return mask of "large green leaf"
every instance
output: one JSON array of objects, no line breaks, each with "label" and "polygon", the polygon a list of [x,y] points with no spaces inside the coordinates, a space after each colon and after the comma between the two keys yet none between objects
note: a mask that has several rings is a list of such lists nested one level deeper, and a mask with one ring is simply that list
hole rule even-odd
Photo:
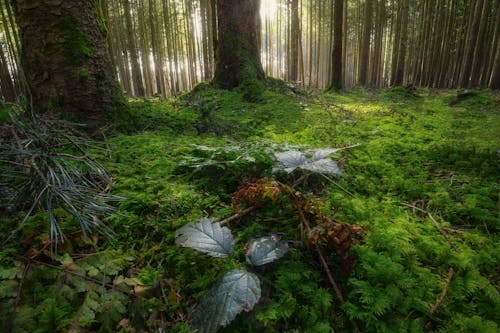
[{"label": "large green leaf", "polygon": [[214,333],[221,327],[225,326],[229,323],[242,311],[249,312],[259,300],[261,295],[260,281],[256,275],[243,270],[232,270],[224,275],[201,299],[190,319],[192,327],[198,330],[197,333]]},{"label": "large green leaf", "polygon": [[280,241],[279,237],[272,235],[274,236],[268,236],[257,239],[252,240],[247,244],[246,259],[247,263],[256,266],[264,265],[265,264],[270,263],[284,256],[284,255],[288,250],[288,243],[285,241]]},{"label": "large green leaf", "polygon": [[227,227],[221,227],[220,224],[209,218],[200,218],[197,224],[190,223],[179,229],[176,234],[176,244],[184,247],[188,247],[207,254],[211,256],[223,258],[228,257],[234,252],[234,241],[230,231]]}]

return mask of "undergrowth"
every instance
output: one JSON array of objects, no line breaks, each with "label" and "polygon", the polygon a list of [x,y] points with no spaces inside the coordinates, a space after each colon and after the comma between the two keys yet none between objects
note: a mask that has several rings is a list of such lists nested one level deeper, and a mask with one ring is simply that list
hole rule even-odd
[{"label": "undergrowth", "polygon": [[[337,221],[363,226],[366,238],[350,249],[357,263],[348,277],[335,250],[324,255],[346,301],[338,302],[314,250],[307,244],[301,222],[289,199],[267,202],[252,213],[229,223],[238,243],[275,232],[291,243],[288,255],[260,272],[263,296],[252,312],[239,315],[223,332],[353,332],[352,320],[365,332],[497,332],[499,328],[500,299],[498,290],[499,262],[499,220],[498,209],[500,129],[499,93],[481,90],[469,98],[450,105],[456,91],[392,89],[386,91],[356,90],[338,93],[302,94],[281,85],[261,93],[258,103],[247,102],[243,93],[202,87],[178,99],[167,101],[133,101],[130,106],[136,120],[132,129],[109,137],[106,142],[112,152],[94,151],[93,156],[108,169],[114,180],[111,194],[125,198],[115,205],[118,211],[104,221],[115,233],[114,238],[85,237],[74,231],[55,257],[47,251],[48,235],[39,229],[46,217],[38,213],[29,218],[17,240],[4,245],[0,253],[0,331],[31,332],[79,331],[96,332],[132,332],[145,331],[190,332],[187,319],[193,305],[226,272],[239,268],[235,261],[224,261],[175,246],[174,231],[204,215],[222,219],[234,215],[230,196],[241,187],[264,177],[274,177],[314,200],[320,210]],[[262,152],[271,144],[300,146],[306,149],[357,146],[334,154],[344,177],[322,177],[298,170],[289,175],[271,173],[274,161]],[[246,162],[225,163],[217,167],[193,169],[181,161],[199,162],[214,155],[200,148],[240,147],[254,151]],[[1,217],[0,230],[4,235],[22,214],[4,210]],[[230,160],[233,155],[222,152],[216,158]],[[245,255],[240,249],[234,256],[242,260]],[[64,212],[56,213],[64,225]]]}]

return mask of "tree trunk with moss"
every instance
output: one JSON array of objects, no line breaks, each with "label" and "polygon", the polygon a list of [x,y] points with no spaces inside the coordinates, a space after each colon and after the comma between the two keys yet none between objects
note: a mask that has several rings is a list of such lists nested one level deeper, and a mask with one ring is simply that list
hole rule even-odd
[{"label": "tree trunk with moss", "polygon": [[265,75],[260,61],[259,34],[258,27],[260,27],[259,16],[260,0],[218,0],[217,5],[218,29],[218,36],[216,62],[216,66],[214,82],[217,86],[224,88],[229,89],[242,85],[242,83],[264,81]]},{"label": "tree trunk with moss", "polygon": [[55,112],[96,125],[104,120],[106,111],[113,105],[114,99],[120,92],[106,46],[105,27],[98,19],[97,10],[93,1],[81,0],[12,0],[20,32],[22,48],[22,65],[31,95],[33,107],[36,112]]}]

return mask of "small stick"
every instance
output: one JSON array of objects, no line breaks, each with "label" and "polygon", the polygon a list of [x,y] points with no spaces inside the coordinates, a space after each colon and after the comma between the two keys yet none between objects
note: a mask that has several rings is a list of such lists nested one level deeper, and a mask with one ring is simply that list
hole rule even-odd
[{"label": "small stick", "polygon": [[[330,269],[325,259],[324,258],[318,245],[314,244],[313,246],[319,257],[326,274],[331,285],[336,294],[338,300],[342,303],[344,302],[344,298],[334,279]],[[311,230],[310,225],[303,212],[302,208],[296,203],[299,215],[304,224],[305,228],[307,234],[311,234]]]},{"label": "small stick", "polygon": [[[330,269],[322,253],[320,248],[317,244],[313,244],[314,249],[317,253],[319,257],[320,261],[327,276],[328,280],[332,287],[340,303],[344,303],[345,300],[340,289],[334,279]],[[298,211],[299,216],[301,219],[304,225],[306,233],[309,235],[311,234],[311,228],[309,222],[305,216],[298,197],[293,193],[292,189],[285,185],[280,183],[281,187],[286,191],[291,198]],[[354,329],[354,332],[358,333],[361,332],[355,320],[353,319],[349,319]]]},{"label": "small stick", "polygon": [[[74,272],[68,269],[62,268],[64,267],[54,265],[41,261],[32,258],[28,258],[24,256],[20,255],[16,255],[16,257],[18,257],[24,260],[27,260],[32,262],[33,263],[39,264],[47,267],[55,269],[61,272],[67,273],[74,276],[79,277],[87,281],[98,285],[102,285],[116,291],[121,291],[116,289],[114,285],[106,283],[103,284],[102,281]],[[125,294],[129,294],[124,292],[123,292]]]},{"label": "small stick", "polygon": [[409,204],[405,202],[401,202],[401,204],[405,206],[421,212],[426,214],[429,218],[434,224],[438,230],[440,232],[450,245],[452,247],[456,250],[456,247],[451,241],[448,234],[443,230],[439,224],[434,218],[430,212],[414,205]]},{"label": "small stick", "polygon": [[222,225],[226,224],[232,221],[240,218],[250,213],[256,209],[258,207],[256,206],[251,206],[235,214],[234,215],[220,221],[219,224]]},{"label": "small stick", "polygon": [[435,304],[431,305],[431,314],[434,314],[444,302],[444,300],[448,291],[454,273],[454,269],[451,267],[448,272],[447,276],[446,283],[438,299],[437,299]]}]

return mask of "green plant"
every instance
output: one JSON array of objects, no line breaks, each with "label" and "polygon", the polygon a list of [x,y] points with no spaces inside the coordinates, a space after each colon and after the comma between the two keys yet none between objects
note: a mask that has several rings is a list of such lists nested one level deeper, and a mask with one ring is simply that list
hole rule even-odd
[{"label": "green plant", "polygon": [[113,232],[101,221],[101,217],[111,214],[115,210],[107,203],[121,199],[107,193],[112,182],[111,177],[103,166],[89,155],[89,150],[98,148],[98,144],[80,133],[69,123],[38,115],[29,115],[21,110],[13,109],[11,113],[11,121],[2,126],[0,141],[0,164],[6,168],[6,172],[2,172],[0,182],[1,192],[11,193],[11,202],[21,208],[27,209],[26,213],[15,232],[20,229],[34,212],[41,210],[47,213],[50,221],[50,236],[55,245],[58,241],[64,240],[64,234],[54,212],[58,207],[64,209],[79,223],[82,231],[87,234],[97,231],[110,236]]},{"label": "green plant", "polygon": [[[226,273],[201,299],[190,318],[191,325],[201,333],[215,333],[219,328],[227,325],[242,311],[248,312],[258,303],[261,295],[260,281],[256,275],[245,270],[237,269]],[[189,223],[176,232],[176,243],[181,246],[191,248],[214,257],[227,258],[234,253],[234,240],[229,229],[208,218],[201,218],[197,224]],[[245,247],[246,251],[246,263],[252,266],[261,266],[275,261],[284,256],[288,249],[288,242],[280,240],[276,235],[251,240]]]},{"label": "green plant", "polygon": [[120,252],[110,250],[74,258],[67,254],[55,258],[51,264],[34,258],[23,261],[16,260],[13,267],[0,270],[0,316],[4,319],[0,327],[0,331],[33,332],[79,331],[91,329],[101,332],[114,332],[117,324],[124,316],[131,302],[130,291],[141,284],[139,280],[125,276],[125,272],[134,258]]}]

